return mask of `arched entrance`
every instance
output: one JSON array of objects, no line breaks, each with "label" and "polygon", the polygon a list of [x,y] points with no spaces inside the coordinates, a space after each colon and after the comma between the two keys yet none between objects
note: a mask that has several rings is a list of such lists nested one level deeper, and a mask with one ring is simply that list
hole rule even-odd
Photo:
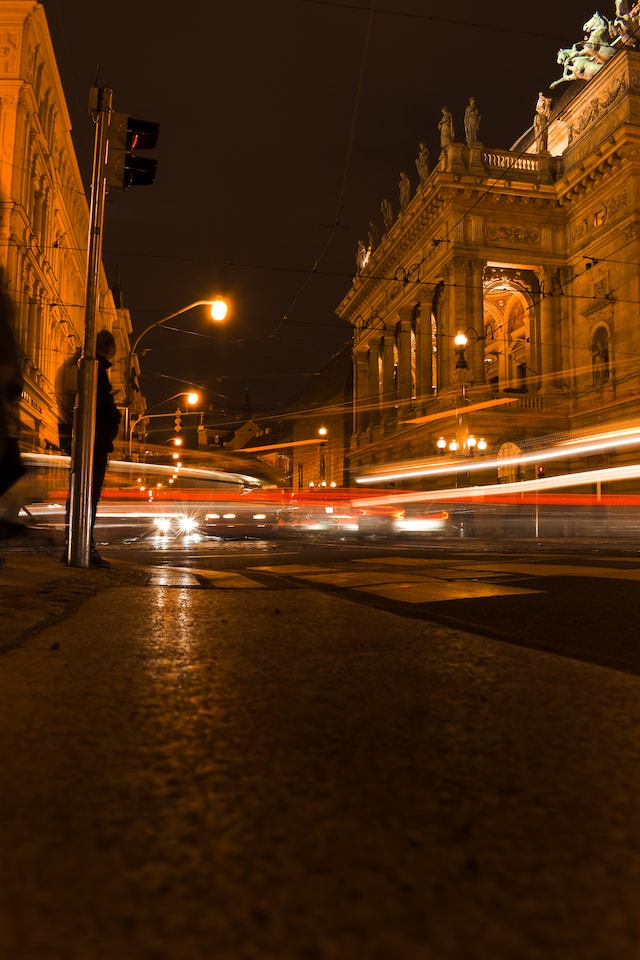
[{"label": "arched entrance", "polygon": [[483,293],[484,303],[484,331],[485,353],[484,357],[486,381],[495,390],[527,393],[534,387],[533,377],[538,375],[533,355],[535,339],[534,302],[531,292],[531,284],[523,276],[521,271],[488,267],[485,273]]}]

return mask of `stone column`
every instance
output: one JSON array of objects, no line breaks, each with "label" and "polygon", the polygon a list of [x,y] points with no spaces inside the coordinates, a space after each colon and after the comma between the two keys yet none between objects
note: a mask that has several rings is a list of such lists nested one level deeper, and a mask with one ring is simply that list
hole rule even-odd
[{"label": "stone column", "polygon": [[38,308],[36,292],[32,289],[29,295],[27,321],[27,355],[34,369],[37,367],[37,353],[38,347],[37,338],[38,328],[37,324]]},{"label": "stone column", "polygon": [[371,338],[369,342],[369,378],[368,409],[368,425],[375,426],[379,423],[380,413],[379,361],[379,341],[377,336]]},{"label": "stone column", "polygon": [[445,294],[442,313],[442,327],[438,332],[438,349],[441,356],[439,371],[441,379],[441,390],[451,389],[455,382],[455,368],[458,357],[454,343],[454,338],[458,332],[464,332],[470,325],[468,321],[468,303],[466,294],[468,279],[468,258],[454,258],[445,267]]},{"label": "stone column", "polygon": [[473,382],[476,386],[485,384],[486,380],[485,363],[484,316],[483,274],[484,274],[485,261],[477,260],[468,260],[467,310],[467,329],[471,328],[477,334],[476,339],[469,333],[469,344],[466,352],[466,356],[472,373]]},{"label": "stone column", "polygon": [[416,392],[417,404],[421,407],[432,394],[432,378],[431,365],[432,361],[431,326],[431,298],[421,300],[416,317]]},{"label": "stone column", "polygon": [[398,416],[401,418],[407,415],[413,404],[412,377],[412,359],[411,350],[412,340],[411,336],[412,326],[413,308],[405,308],[400,310],[400,320],[398,326],[397,344],[398,350],[397,390],[398,410]]},{"label": "stone column", "polygon": [[395,337],[393,333],[389,331],[385,331],[382,340],[382,351],[383,361],[382,380],[383,420],[387,420],[395,416],[395,402],[396,398],[395,387],[395,378],[394,355]]},{"label": "stone column", "polygon": [[47,372],[47,358],[50,354],[51,350],[48,342],[49,336],[49,332],[45,333],[45,313],[43,299],[43,291],[39,289],[37,298],[35,315],[36,323],[36,351],[35,362],[42,376],[45,376]]},{"label": "stone column", "polygon": [[537,345],[540,375],[540,388],[544,393],[557,389],[558,385],[557,381],[560,370],[559,353],[560,346],[558,336],[560,327],[562,300],[562,278],[558,271],[548,268],[542,268],[540,272],[541,287],[545,294],[540,298],[540,310],[539,339]]},{"label": "stone column", "polygon": [[367,355],[358,352],[354,357],[354,409],[353,428],[356,434],[362,434],[366,429],[368,421],[367,409],[369,400],[369,363]]}]

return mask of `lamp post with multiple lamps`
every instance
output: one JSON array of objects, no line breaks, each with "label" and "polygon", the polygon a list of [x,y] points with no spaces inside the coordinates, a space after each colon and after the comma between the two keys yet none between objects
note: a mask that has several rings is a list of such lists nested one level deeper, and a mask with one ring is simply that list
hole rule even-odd
[{"label": "lamp post with multiple lamps", "polygon": [[[478,438],[469,431],[469,417],[464,405],[469,402],[467,395],[468,388],[473,382],[473,375],[466,358],[465,351],[470,342],[468,333],[478,338],[474,331],[470,329],[465,332],[458,332],[454,339],[454,345],[457,356],[454,372],[454,379],[460,389],[460,407],[456,409],[456,427],[455,436],[448,440],[443,435],[438,439],[436,445],[441,456],[447,450],[455,456],[467,457],[473,457],[477,450],[481,455],[487,450],[487,440],[483,437]],[[468,472],[461,471],[457,476],[457,487],[468,486],[469,480]]]},{"label": "lamp post with multiple lamps", "polygon": [[468,434],[465,439],[465,443],[461,446],[459,440],[455,437],[448,441],[444,436],[440,436],[436,444],[439,454],[443,456],[447,449],[453,454],[464,453],[465,447],[469,456],[473,457],[476,450],[482,455],[487,449],[487,440],[483,437],[477,438],[472,434]]},{"label": "lamp post with multiple lamps", "polygon": [[134,340],[127,358],[127,363],[125,385],[125,436],[130,435],[131,411],[131,396],[133,388],[132,378],[133,370],[133,360],[137,353],[139,345],[144,336],[153,329],[199,306],[209,306],[211,320],[215,322],[222,322],[226,317],[229,309],[227,301],[219,296],[212,300],[199,300],[191,303],[180,309],[149,324]]}]

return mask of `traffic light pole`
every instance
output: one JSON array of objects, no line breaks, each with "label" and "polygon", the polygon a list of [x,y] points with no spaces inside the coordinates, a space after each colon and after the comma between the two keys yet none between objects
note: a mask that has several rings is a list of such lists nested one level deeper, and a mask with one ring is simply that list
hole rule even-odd
[{"label": "traffic light pole", "polygon": [[112,106],[112,91],[108,88],[94,88],[92,107],[96,129],[95,133],[91,191],[86,290],[84,349],[79,364],[77,403],[74,413],[70,483],[69,520],[67,547],[67,563],[72,566],[89,567],[90,561],[92,506],[92,482],[95,434],[97,381],[96,328],[99,271],[102,258],[102,239],[106,185],[105,171],[109,124]]}]

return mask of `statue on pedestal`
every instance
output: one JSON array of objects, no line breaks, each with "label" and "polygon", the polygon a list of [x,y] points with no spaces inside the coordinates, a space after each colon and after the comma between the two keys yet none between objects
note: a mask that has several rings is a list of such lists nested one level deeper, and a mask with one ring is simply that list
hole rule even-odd
[{"label": "statue on pedestal", "polygon": [[481,117],[474,98],[470,97],[465,113],[464,120],[466,143],[470,145],[478,143],[480,138],[480,123]]},{"label": "statue on pedestal", "polygon": [[400,211],[403,212],[410,202],[411,186],[409,178],[405,171],[400,172],[399,191],[399,197]]},{"label": "statue on pedestal", "polygon": [[538,153],[547,151],[548,147],[548,127],[550,119],[551,98],[547,97],[540,91],[536,105],[536,110],[534,118],[534,125],[535,145]]},{"label": "statue on pedestal", "polygon": [[424,183],[428,176],[429,172],[429,153],[428,149],[424,143],[420,141],[419,146],[419,153],[415,163],[421,184]]},{"label": "statue on pedestal", "polygon": [[440,136],[440,143],[442,149],[450,145],[454,140],[453,118],[451,113],[445,105],[441,109],[442,115],[438,125]]},{"label": "statue on pedestal", "polygon": [[393,224],[393,209],[391,203],[388,199],[383,199],[380,208],[382,213],[385,230],[390,230]]}]

